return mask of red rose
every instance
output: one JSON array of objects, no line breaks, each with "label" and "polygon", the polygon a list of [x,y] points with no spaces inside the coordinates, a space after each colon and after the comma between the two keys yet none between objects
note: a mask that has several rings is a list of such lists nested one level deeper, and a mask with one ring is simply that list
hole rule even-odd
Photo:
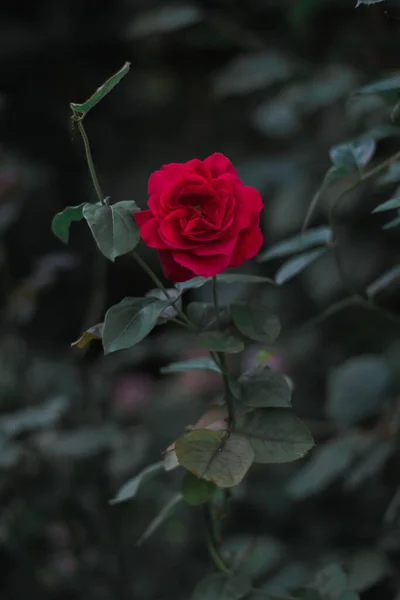
[{"label": "red rose", "polygon": [[235,267],[254,256],[262,246],[262,236],[260,228],[260,212],[263,206],[259,192],[253,188],[242,184],[231,162],[222,154],[214,153],[203,161],[194,159],[186,163],[172,163],[164,166],[150,176],[148,187],[148,210],[134,213],[143,241],[150,247],[158,249],[160,259],[165,275],[176,282],[189,280],[195,276],[211,277],[222,272],[228,267]]}]

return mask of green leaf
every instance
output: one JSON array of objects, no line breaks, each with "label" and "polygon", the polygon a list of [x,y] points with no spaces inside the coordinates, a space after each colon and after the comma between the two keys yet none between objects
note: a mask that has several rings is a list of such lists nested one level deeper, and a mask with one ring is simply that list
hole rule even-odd
[{"label": "green leaf", "polygon": [[74,112],[79,114],[84,115],[106,96],[121,80],[129,71],[130,67],[130,63],[126,62],[121,69],[120,69],[109,78],[105,83],[100,86],[88,100],[81,104],[75,103],[70,103],[70,106]]},{"label": "green leaf", "polygon": [[140,240],[140,236],[139,229],[134,220],[133,213],[140,210],[134,201],[122,201],[112,205],[103,205],[99,203],[93,204],[85,204],[83,208],[83,215],[89,226],[96,242],[99,248],[104,255],[112,261],[117,257],[127,253],[134,249]]},{"label": "green leaf", "polygon": [[256,284],[267,283],[275,285],[274,281],[267,277],[255,275],[248,274],[232,273],[224,273],[217,276],[217,283],[234,284],[236,283],[241,284]]},{"label": "green leaf", "polygon": [[85,204],[83,203],[79,205],[71,207],[67,207],[62,211],[55,215],[52,221],[52,230],[55,235],[64,243],[68,243],[69,235],[69,227],[73,221],[78,221],[82,220],[83,216],[83,208]]},{"label": "green leaf", "polygon": [[253,579],[264,577],[267,572],[277,567],[285,555],[284,546],[281,542],[272,537],[264,536],[253,536],[240,534],[228,539],[224,542],[224,550],[229,554],[229,564],[232,571],[247,575]]},{"label": "green leaf", "polygon": [[243,575],[235,575],[228,577],[222,573],[216,573],[208,576],[198,583],[192,596],[192,600],[241,600],[247,596],[251,590],[252,586],[251,580],[247,577]]},{"label": "green leaf", "polygon": [[71,342],[71,347],[77,347],[81,349],[87,346],[94,339],[98,340],[102,339],[104,323],[100,323],[93,326],[87,330],[83,332],[79,339],[72,343]]},{"label": "green leaf", "polygon": [[[216,276],[217,282],[227,284],[237,283],[242,284],[247,284],[274,283],[270,278],[248,274],[232,273],[224,273]],[[212,281],[212,277],[207,278],[203,277],[195,277],[190,280],[184,282],[176,283],[175,287],[182,292],[191,289],[195,289],[201,287],[205,284]]]},{"label": "green leaf", "polygon": [[395,452],[396,448],[394,440],[377,440],[377,441],[368,452],[367,454],[362,456],[360,461],[352,468],[346,479],[345,486],[345,490],[352,490],[362,484],[363,482],[372,477],[377,473],[381,472],[391,455]]},{"label": "green leaf", "polygon": [[383,226],[382,229],[385,230],[391,229],[396,227],[400,226],[400,216],[395,218]]},{"label": "green leaf", "polygon": [[163,461],[160,461],[151,465],[147,467],[138,474],[126,482],[119,490],[116,495],[113,499],[108,502],[111,504],[116,504],[134,498],[142,484],[144,483],[153,476],[162,470],[164,465]]},{"label": "green leaf", "polygon": [[365,5],[370,5],[382,2],[383,0],[357,0],[356,8],[364,4]]},{"label": "green leaf", "polygon": [[378,178],[378,182],[380,185],[384,185],[388,184],[397,183],[400,181],[400,160],[390,164],[388,168],[384,174]]},{"label": "green leaf", "polygon": [[318,591],[321,596],[322,600],[338,600],[339,596],[348,588],[347,579],[347,575],[339,565],[333,564],[327,566],[317,573],[310,587]]},{"label": "green leaf", "polygon": [[155,326],[160,315],[165,308],[170,304],[171,300],[164,301],[153,298],[125,298],[122,302],[111,307],[107,312],[105,316],[103,335],[103,346],[106,354],[123,349],[131,348],[145,338]]},{"label": "green leaf", "polygon": [[294,415],[292,411],[284,408],[267,408],[265,409],[257,409],[238,419],[236,431],[246,437],[254,450],[254,462],[261,463],[277,463],[293,461],[303,457],[314,445],[313,437],[303,423]]},{"label": "green leaf", "polygon": [[253,407],[268,407],[273,408],[286,407],[290,407],[291,401],[291,390],[284,375],[278,371],[275,371],[267,366],[260,365],[253,369],[248,371],[241,376],[239,380],[241,391],[241,399],[246,406]]},{"label": "green leaf", "polygon": [[391,384],[391,371],[385,360],[379,356],[363,355],[350,358],[331,373],[328,383],[328,398],[326,412],[328,417],[343,426],[354,424],[365,418],[378,413],[382,409],[384,401],[387,399]]},{"label": "green leaf", "polygon": [[3,414],[0,418],[0,432],[4,437],[8,438],[19,435],[22,433],[48,428],[56,424],[68,408],[69,402],[67,398],[63,396],[57,396],[37,406],[33,406],[7,414]]},{"label": "green leaf", "polygon": [[211,482],[196,476],[189,471],[186,473],[182,483],[182,490],[183,500],[188,504],[192,506],[196,506],[207,502],[212,496],[215,490],[215,485]]},{"label": "green leaf", "polygon": [[283,264],[277,272],[275,276],[275,280],[278,285],[282,285],[300,273],[326,252],[326,248],[320,248],[301,254],[290,259]]},{"label": "green leaf", "polygon": [[346,590],[336,599],[339,600],[360,600],[360,596],[355,592],[350,590]]},{"label": "green leaf", "polygon": [[366,291],[368,297],[372,297],[383,290],[389,286],[395,281],[400,278],[400,265],[399,265],[392,268],[382,275],[372,283],[368,287]]},{"label": "green leaf", "polygon": [[349,173],[356,170],[361,171],[373,156],[376,146],[374,139],[365,137],[338,145],[330,149],[329,153],[331,160],[335,167],[340,168],[344,168]]},{"label": "green leaf", "polygon": [[393,198],[377,206],[371,213],[375,213],[395,209],[400,209],[400,197],[396,197],[398,198]]},{"label": "green leaf", "polygon": [[216,364],[212,358],[206,357],[199,357],[201,358],[196,358],[185,361],[175,362],[161,368],[160,371],[163,374],[183,372],[194,370],[204,370],[213,371],[219,373],[222,371],[220,369]]},{"label": "green leaf", "polygon": [[325,226],[324,226],[311,229],[276,244],[266,251],[258,256],[258,262],[264,262],[275,258],[279,258],[300,252],[316,245],[328,245],[331,240],[332,233],[330,228]]},{"label": "green leaf", "polygon": [[[192,302],[187,305],[187,314],[191,321],[193,321],[201,331],[213,329],[215,330],[217,327],[216,311],[213,303],[199,302]],[[219,312],[220,322],[222,327],[227,327],[230,321],[230,317],[228,309],[225,307],[220,307]]]},{"label": "green leaf", "polygon": [[359,592],[369,589],[388,574],[390,567],[384,552],[380,549],[375,547],[364,548],[356,552],[351,558],[347,566],[349,587]]},{"label": "green leaf", "polygon": [[251,301],[244,303],[236,303],[231,305],[231,313],[233,321],[238,330],[246,337],[253,340],[268,344],[272,344],[278,338],[280,331],[280,323],[278,317],[272,314],[270,308],[257,300]]},{"label": "green leaf", "polygon": [[138,14],[127,30],[127,37],[131,39],[136,39],[152,35],[159,35],[179,30],[195,24],[202,20],[202,11],[194,4],[185,2],[185,3],[172,4],[143,12]]},{"label": "green leaf", "polygon": [[317,493],[324,489],[330,485],[345,474],[348,469],[353,465],[355,461],[365,454],[368,449],[373,445],[375,439],[358,434],[349,433],[345,435],[331,440],[322,445],[318,445],[313,452],[311,457],[290,482],[287,487],[289,495],[297,499],[302,499]]},{"label": "green leaf", "polygon": [[395,75],[395,76],[378,81],[367,85],[362,87],[356,90],[355,94],[362,94],[360,95],[369,94],[380,94],[390,92],[396,92],[396,93],[400,91],[400,75]]},{"label": "green leaf", "polygon": [[151,522],[142,535],[139,539],[136,545],[141,546],[144,542],[148,540],[151,535],[163,524],[174,510],[179,503],[182,502],[183,498],[181,492],[173,496],[169,501],[162,509],[159,513]]},{"label": "green leaf", "polygon": [[239,435],[202,429],[197,429],[184,435],[176,441],[175,448],[179,464],[196,475],[214,483],[219,487],[226,488],[235,486],[240,483],[250,467],[253,461],[254,454],[250,444],[243,436]]},{"label": "green leaf", "polygon": [[253,52],[240,55],[221,69],[215,78],[214,83],[214,91],[217,96],[242,95],[264,88],[275,83],[289,78],[295,70],[296,66],[286,55],[273,51],[265,52]]},{"label": "green leaf", "polygon": [[202,332],[196,336],[196,339],[202,347],[210,351],[232,353],[238,353],[244,350],[244,345],[243,341],[226,332],[214,331],[212,332]]}]

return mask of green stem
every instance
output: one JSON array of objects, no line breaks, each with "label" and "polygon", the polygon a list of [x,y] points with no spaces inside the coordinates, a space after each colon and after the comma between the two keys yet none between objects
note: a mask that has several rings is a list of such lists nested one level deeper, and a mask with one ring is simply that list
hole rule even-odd
[{"label": "green stem", "polygon": [[[228,415],[228,422],[229,430],[233,432],[235,425],[235,415],[234,398],[231,391],[229,377],[229,371],[227,367],[225,354],[222,352],[217,352],[216,355],[220,364],[221,369],[224,382],[225,394],[225,400],[227,405]],[[218,288],[216,275],[212,279],[213,298],[217,325],[221,331],[220,309],[218,295]]]},{"label": "green stem", "polygon": [[213,298],[214,303],[216,320],[218,329],[221,329],[220,310],[219,306],[218,293],[218,289],[217,280],[216,276],[213,276],[212,280]]},{"label": "green stem", "polygon": [[101,204],[105,205],[104,198],[94,165],[90,147],[89,141],[84,128],[82,120],[82,117],[78,117],[74,115],[72,120],[76,123],[84,144],[86,158],[89,170],[94,187],[98,198]]},{"label": "green stem", "polygon": [[213,510],[212,501],[210,501],[204,506],[204,511],[207,527],[207,544],[210,555],[217,569],[229,576],[233,575],[232,571],[225,563],[219,552],[219,547],[221,546],[220,529],[220,524]]}]

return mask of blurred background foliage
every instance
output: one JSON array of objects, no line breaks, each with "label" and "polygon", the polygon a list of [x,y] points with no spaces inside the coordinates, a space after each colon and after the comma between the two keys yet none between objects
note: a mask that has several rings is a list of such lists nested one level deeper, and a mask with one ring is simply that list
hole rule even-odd
[{"label": "blurred background foliage", "polygon": [[[123,482],[159,456],[189,422],[194,424],[209,399],[221,391],[218,376],[196,372],[162,376],[158,373],[166,363],[202,355],[192,341],[172,326],[160,327],[135,349],[105,357],[95,341],[87,352],[69,346],[86,327],[101,321],[105,308],[127,296],[142,296],[153,286],[127,256],[106,265],[83,222],[73,225],[67,248],[51,234],[51,219],[61,208],[94,199],[78,134],[71,129],[69,101],[80,102],[127,60],[132,63],[130,74],[88,117],[86,124],[103,189],[115,200],[133,199],[144,208],[148,175],[163,163],[188,160],[220,150],[232,159],[245,183],[261,190],[265,204],[262,223],[266,247],[299,231],[312,198],[330,165],[328,148],[368,132],[377,142],[373,164],[399,149],[399,130],[389,117],[396,98],[379,95],[351,96],[352,90],[400,70],[400,1],[390,0],[356,8],[350,0],[183,0],[176,2],[141,0],[31,2],[28,6],[5,0],[0,5],[0,412],[0,587],[2,600],[107,600],[188,598],[197,581],[212,569],[205,545],[203,517],[199,508],[178,509],[140,549],[135,544],[148,525],[179,487],[180,473],[157,474],[143,486],[134,500],[113,506],[108,503]],[[381,312],[353,306],[313,323],[313,318],[347,294],[331,256],[325,255],[283,287],[261,289],[283,323],[283,335],[268,361],[292,379],[295,411],[310,426],[318,445],[306,460],[286,465],[254,467],[231,501],[224,532],[226,551],[232,553],[240,570],[252,574],[259,588],[284,594],[308,581],[326,564],[340,562],[348,574],[350,586],[366,600],[400,599],[400,498],[399,475],[400,326],[388,316],[399,316],[399,289],[395,281],[378,295]],[[395,194],[400,178],[395,172],[352,191],[339,208],[339,239],[346,278],[359,293],[397,262],[399,256],[398,229],[382,230],[388,215],[371,214],[372,209]],[[313,225],[327,224],[331,190],[327,190],[313,217]],[[245,266],[249,271],[272,277],[281,264],[279,260]],[[232,366],[239,371],[254,365],[261,347],[254,347]],[[222,301],[255,293],[239,285],[221,288]],[[189,292],[189,300],[208,301],[208,286]],[[142,247],[141,253],[159,273],[156,254]]]}]

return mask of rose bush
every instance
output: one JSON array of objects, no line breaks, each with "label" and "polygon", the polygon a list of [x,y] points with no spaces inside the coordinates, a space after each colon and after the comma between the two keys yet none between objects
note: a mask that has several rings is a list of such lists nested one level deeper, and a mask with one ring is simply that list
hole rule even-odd
[{"label": "rose bush", "polygon": [[254,256],[260,248],[263,240],[260,228],[260,212],[263,206],[259,192],[254,188],[243,185],[230,161],[223,154],[214,153],[203,161],[196,159],[183,163],[173,163],[165,165],[150,176],[148,187],[148,210],[134,213],[134,217],[139,228],[141,236],[146,245],[158,250],[162,267],[165,275],[175,282],[184,281],[197,276],[210,277],[222,272],[228,267],[236,267]]}]

